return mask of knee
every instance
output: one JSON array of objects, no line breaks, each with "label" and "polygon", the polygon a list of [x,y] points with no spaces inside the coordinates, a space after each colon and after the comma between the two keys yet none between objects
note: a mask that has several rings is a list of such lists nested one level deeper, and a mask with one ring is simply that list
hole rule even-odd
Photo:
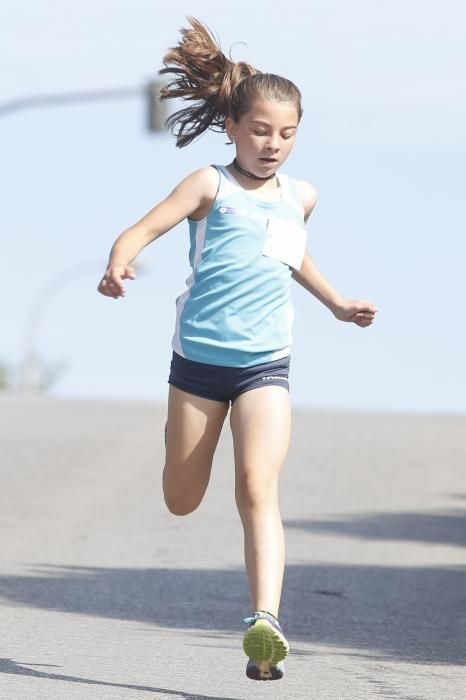
[{"label": "knee", "polygon": [[255,479],[244,478],[237,481],[235,487],[235,497],[237,505],[239,509],[244,508],[250,509],[254,508],[269,507],[276,504],[278,496],[277,485],[276,481],[259,481]]},{"label": "knee", "polygon": [[179,516],[184,516],[189,514],[196,510],[199,504],[193,504],[178,501],[174,499],[169,499],[166,495],[164,497],[167,508],[171,514]]},{"label": "knee", "polygon": [[198,508],[199,502],[195,502],[191,499],[187,499],[182,497],[178,494],[171,492],[164,480],[163,485],[163,494],[165,503],[169,512],[175,515],[180,516],[188,515]]}]

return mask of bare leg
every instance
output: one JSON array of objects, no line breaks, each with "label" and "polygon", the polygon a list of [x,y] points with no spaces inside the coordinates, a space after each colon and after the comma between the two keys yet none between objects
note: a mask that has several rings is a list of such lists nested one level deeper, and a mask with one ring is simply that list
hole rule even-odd
[{"label": "bare leg", "polygon": [[236,501],[244,531],[245,563],[252,595],[254,610],[265,610],[278,617],[283,578],[285,554],[284,535],[278,503],[278,477],[289,447],[291,428],[291,409],[289,392],[283,387],[270,385],[248,391],[240,395],[233,403],[230,414],[230,421],[234,445],[236,485],[235,490]]},{"label": "bare leg", "polygon": [[211,400],[185,392],[170,384],[169,389],[167,425],[166,458],[163,474],[163,486],[165,501],[170,511],[177,515],[185,515],[196,509],[201,502],[209,482],[213,458],[223,424],[229,408],[229,402]]}]

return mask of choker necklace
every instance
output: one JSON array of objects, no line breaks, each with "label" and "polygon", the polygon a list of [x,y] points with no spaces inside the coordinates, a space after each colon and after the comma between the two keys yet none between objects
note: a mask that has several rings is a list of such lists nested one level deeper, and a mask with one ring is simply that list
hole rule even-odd
[{"label": "choker necklace", "polygon": [[266,181],[271,179],[275,176],[275,172],[271,175],[264,177],[257,176],[242,168],[238,163],[235,156],[233,161],[233,165],[238,172],[244,176],[248,177],[252,179],[262,181]]}]

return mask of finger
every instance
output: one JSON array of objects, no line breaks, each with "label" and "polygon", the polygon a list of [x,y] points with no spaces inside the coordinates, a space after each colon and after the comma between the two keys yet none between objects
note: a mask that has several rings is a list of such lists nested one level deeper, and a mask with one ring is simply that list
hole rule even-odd
[{"label": "finger", "polygon": [[122,277],[124,279],[135,279],[136,277],[135,271],[134,268],[130,267],[127,267]]},{"label": "finger", "polygon": [[118,298],[119,295],[114,291],[110,290],[112,289],[107,288],[106,291],[102,292],[105,293],[103,294],[111,298]]},{"label": "finger", "polygon": [[357,306],[358,310],[358,313],[368,313],[373,314],[377,313],[378,309],[374,305],[369,302],[359,302]]},{"label": "finger", "polygon": [[124,287],[122,292],[120,289],[120,287],[110,280],[104,278],[101,283],[101,288],[102,293],[106,295],[114,298],[118,298],[118,296],[125,294]]},{"label": "finger", "polygon": [[121,282],[119,277],[115,278],[109,277],[111,278],[106,278],[106,283],[108,288],[114,293],[125,295],[125,290],[124,286]]},{"label": "finger", "polygon": [[109,289],[108,283],[106,279],[102,279],[100,283],[99,282],[98,291],[99,291],[103,294],[108,296],[110,292],[110,287]]},{"label": "finger", "polygon": [[123,291],[124,290],[124,286],[122,282],[120,277],[116,278],[110,278],[109,280],[109,284],[111,288]]}]

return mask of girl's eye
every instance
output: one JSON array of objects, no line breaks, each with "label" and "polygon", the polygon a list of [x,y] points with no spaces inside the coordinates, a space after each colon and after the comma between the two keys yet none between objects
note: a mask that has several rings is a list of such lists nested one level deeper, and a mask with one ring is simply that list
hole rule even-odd
[{"label": "girl's eye", "polygon": [[[253,133],[256,135],[263,136],[267,135],[267,132],[263,131],[253,130]],[[287,140],[291,138],[292,138],[293,134],[287,133],[282,136],[283,139]]]}]

